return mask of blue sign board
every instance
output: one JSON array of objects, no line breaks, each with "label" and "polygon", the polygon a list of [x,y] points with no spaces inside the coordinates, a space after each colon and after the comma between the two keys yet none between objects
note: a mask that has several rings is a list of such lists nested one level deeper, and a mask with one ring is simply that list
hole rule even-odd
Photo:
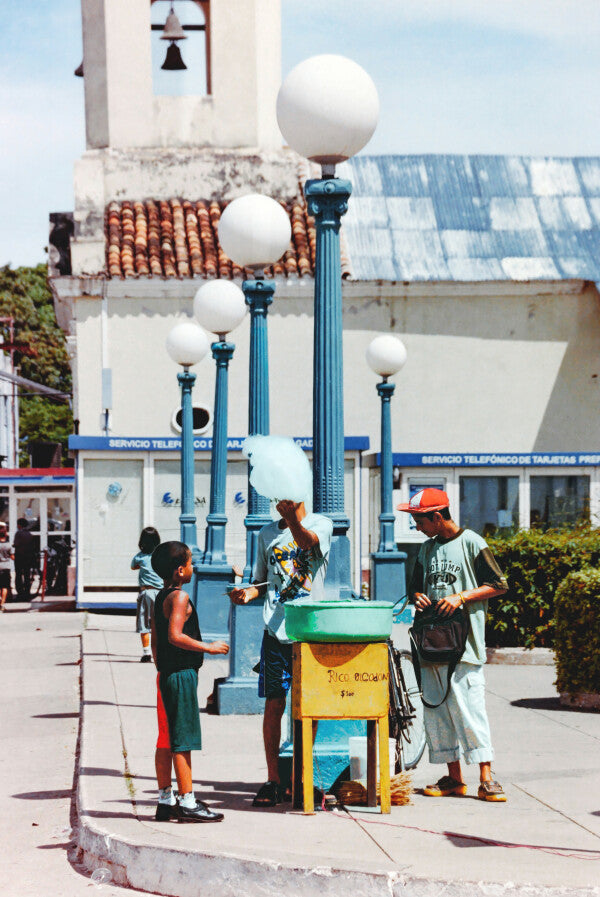
[{"label": "blue sign board", "polygon": [[[508,453],[393,453],[393,464],[400,467],[515,467],[526,466],[537,467],[560,466],[593,466],[600,465],[600,452],[596,452]],[[377,462],[380,463],[380,456],[377,454]]]},{"label": "blue sign board", "polygon": [[[122,451],[181,451],[181,439],[176,437],[127,437],[123,436],[97,437],[70,435],[68,443],[69,450]],[[369,449],[369,437],[344,437],[344,448],[348,451],[364,451]],[[194,437],[194,451],[212,451],[212,437]],[[240,451],[246,437],[230,437],[227,442],[228,451]],[[294,441],[302,448],[306,450],[311,450],[313,446],[313,437],[293,437]]]}]

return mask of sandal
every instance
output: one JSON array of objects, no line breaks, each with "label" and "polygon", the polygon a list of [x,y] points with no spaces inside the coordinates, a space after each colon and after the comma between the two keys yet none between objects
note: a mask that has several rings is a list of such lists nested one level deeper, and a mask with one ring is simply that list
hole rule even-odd
[{"label": "sandal", "polygon": [[431,785],[427,785],[423,790],[424,795],[433,797],[460,796],[466,795],[467,791],[467,785],[463,782],[456,780],[448,775],[440,778],[437,783]]},{"label": "sandal", "polygon": [[478,799],[489,802],[506,802],[506,796],[501,785],[495,781],[484,781],[480,783],[478,790]]},{"label": "sandal", "polygon": [[268,781],[260,787],[253,801],[252,806],[257,807],[272,807],[282,802],[282,791],[281,786],[278,782],[272,781]]}]

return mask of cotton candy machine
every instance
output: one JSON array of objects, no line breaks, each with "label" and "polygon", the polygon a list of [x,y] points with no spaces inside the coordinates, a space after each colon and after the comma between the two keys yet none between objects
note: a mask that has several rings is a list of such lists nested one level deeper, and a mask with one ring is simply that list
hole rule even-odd
[{"label": "cotton candy machine", "polygon": [[286,631],[288,637],[295,641],[332,643],[347,642],[368,642],[385,641],[390,637],[392,629],[392,615],[394,606],[391,602],[352,600],[334,600],[319,602],[301,600],[284,604]]}]

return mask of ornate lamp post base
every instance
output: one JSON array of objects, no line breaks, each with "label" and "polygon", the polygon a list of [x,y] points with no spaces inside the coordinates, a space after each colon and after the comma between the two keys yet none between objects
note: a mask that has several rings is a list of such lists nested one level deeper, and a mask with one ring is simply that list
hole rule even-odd
[{"label": "ornate lamp post base", "polygon": [[231,605],[230,630],[230,672],[227,678],[218,682],[217,689],[217,707],[219,715],[242,714],[263,714],[265,700],[258,697],[258,678],[253,669],[260,655],[261,645],[264,627],[263,618],[263,609],[264,599],[260,598],[244,606]]},{"label": "ornate lamp post base", "polygon": [[378,551],[371,554],[370,589],[371,598],[378,601],[390,601],[395,603],[406,595],[406,567],[407,553],[395,550],[389,551]]}]

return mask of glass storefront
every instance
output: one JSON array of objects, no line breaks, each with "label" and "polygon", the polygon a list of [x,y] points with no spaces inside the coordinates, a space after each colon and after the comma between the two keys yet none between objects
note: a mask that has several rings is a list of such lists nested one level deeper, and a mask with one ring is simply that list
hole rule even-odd
[{"label": "glass storefront", "polygon": [[530,481],[530,526],[544,529],[571,526],[590,519],[590,476],[562,476],[531,476]]},{"label": "glass storefront", "polygon": [[459,518],[461,526],[471,529],[485,537],[491,536],[498,531],[519,527],[519,478],[515,476],[461,476],[459,480]]}]

